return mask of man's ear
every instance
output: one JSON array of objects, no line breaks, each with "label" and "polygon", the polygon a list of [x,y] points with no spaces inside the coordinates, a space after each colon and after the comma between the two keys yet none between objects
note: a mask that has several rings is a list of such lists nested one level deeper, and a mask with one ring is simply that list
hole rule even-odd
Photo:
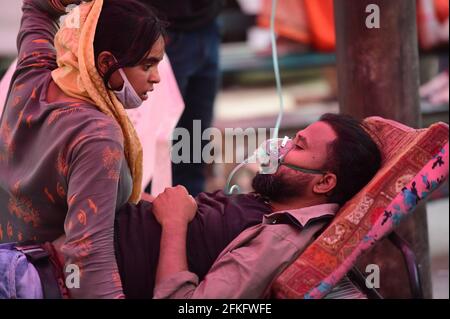
[{"label": "man's ear", "polygon": [[116,61],[112,53],[108,51],[104,51],[99,54],[99,55],[97,59],[97,66],[99,74],[103,77],[114,64],[116,64]]},{"label": "man's ear", "polygon": [[326,194],[332,192],[336,186],[337,182],[337,178],[335,174],[331,173],[325,173],[313,187],[313,192],[319,194]]}]

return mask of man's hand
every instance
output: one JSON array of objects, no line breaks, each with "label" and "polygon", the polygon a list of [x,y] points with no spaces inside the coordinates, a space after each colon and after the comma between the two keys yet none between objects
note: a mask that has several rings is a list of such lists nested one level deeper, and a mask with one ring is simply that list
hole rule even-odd
[{"label": "man's hand", "polygon": [[151,194],[144,192],[142,192],[141,195],[141,200],[144,200],[149,202],[153,202],[155,198]]},{"label": "man's hand", "polygon": [[168,226],[185,226],[194,218],[197,209],[197,205],[193,197],[188,192],[185,187],[179,185],[171,188],[166,188],[164,192],[157,196],[157,197],[153,202],[153,212],[156,219],[163,227]]},{"label": "man's hand", "polygon": [[188,228],[188,223],[194,218],[197,209],[197,205],[193,197],[189,195],[187,190],[182,186],[177,186],[172,188],[166,188],[164,192],[159,195],[153,202],[153,212],[156,219],[161,225],[162,229],[160,245],[160,253],[156,276],[156,283],[159,283],[174,274],[179,272],[186,271],[188,268],[186,253],[186,239]]}]

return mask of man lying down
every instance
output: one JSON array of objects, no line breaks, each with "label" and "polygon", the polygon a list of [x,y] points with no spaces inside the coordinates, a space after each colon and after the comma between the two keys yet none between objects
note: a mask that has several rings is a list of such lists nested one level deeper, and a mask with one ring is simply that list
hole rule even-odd
[{"label": "man lying down", "polygon": [[116,255],[124,291],[126,298],[261,298],[266,296],[274,279],[299,256],[302,252],[329,223],[343,204],[351,198],[371,180],[381,166],[381,155],[375,143],[359,122],[347,116],[326,114],[318,121],[298,132],[295,137],[287,143],[283,158],[274,174],[257,174],[252,182],[254,193],[228,196],[222,191],[211,193],[202,193],[194,200],[181,185],[167,190],[150,203],[142,200],[138,206],[131,205],[123,207],[117,217],[115,232]]}]

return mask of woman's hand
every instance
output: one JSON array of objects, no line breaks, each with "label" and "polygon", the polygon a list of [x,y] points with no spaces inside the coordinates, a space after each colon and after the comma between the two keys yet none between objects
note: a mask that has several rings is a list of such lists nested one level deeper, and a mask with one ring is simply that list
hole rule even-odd
[{"label": "woman's hand", "polygon": [[197,205],[193,197],[188,192],[185,187],[179,185],[171,188],[166,188],[164,192],[157,196],[157,197],[153,202],[153,212],[156,219],[163,227],[170,226],[186,226],[194,217],[197,210]]}]

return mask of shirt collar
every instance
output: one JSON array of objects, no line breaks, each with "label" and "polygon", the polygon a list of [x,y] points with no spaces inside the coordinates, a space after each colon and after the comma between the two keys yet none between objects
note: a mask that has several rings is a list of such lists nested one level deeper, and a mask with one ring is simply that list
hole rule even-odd
[{"label": "shirt collar", "polygon": [[[337,204],[327,203],[329,204],[324,204],[295,209],[278,211],[264,216],[263,223],[270,224],[275,224],[284,216],[288,216],[289,223],[295,224],[301,228],[306,226],[309,221],[328,216],[334,217],[339,209],[339,205]],[[285,218],[282,219],[285,220]]]}]

